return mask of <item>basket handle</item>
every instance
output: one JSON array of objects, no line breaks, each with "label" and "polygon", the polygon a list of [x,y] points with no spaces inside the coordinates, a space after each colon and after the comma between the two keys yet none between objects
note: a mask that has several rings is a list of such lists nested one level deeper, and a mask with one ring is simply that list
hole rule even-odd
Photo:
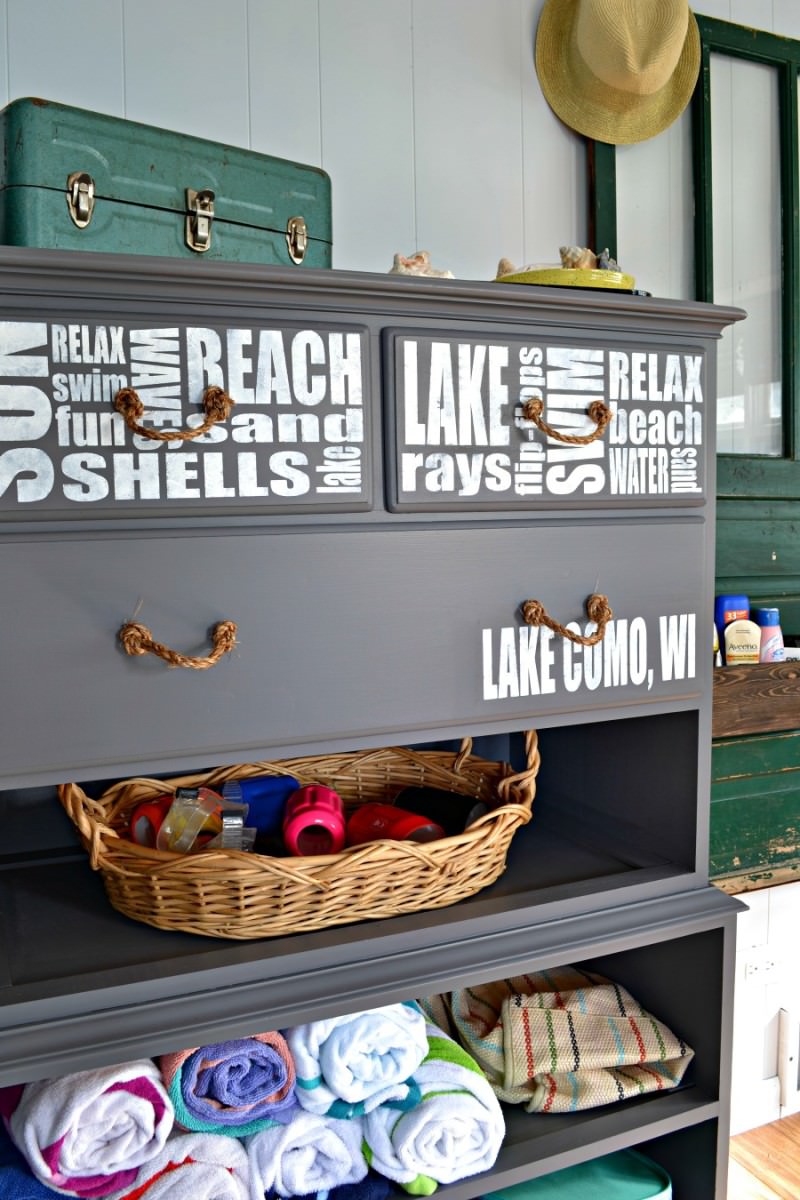
[{"label": "basket handle", "polygon": [[169,665],[201,670],[212,667],[236,645],[237,626],[233,621],[225,620],[215,625],[212,631],[212,651],[206,656],[193,656],[185,655],[153,639],[151,632],[145,625],[134,621],[125,622],[119,630],[118,637],[127,654],[133,656],[151,653],[165,661]]},{"label": "basket handle", "polygon": [[560,432],[548,424],[543,418],[544,404],[540,398],[532,397],[522,401],[522,416],[530,421],[546,435],[555,440],[572,445],[587,445],[602,437],[614,414],[612,410],[601,400],[593,400],[588,407],[587,414],[595,422],[596,428],[588,435],[571,435]]},{"label": "basket handle", "polygon": [[608,622],[613,616],[613,612],[605,595],[593,593],[586,600],[585,605],[587,617],[598,626],[595,633],[584,636],[573,632],[548,615],[543,606],[538,600],[532,599],[524,601],[521,607],[522,616],[525,623],[534,627],[543,625],[576,644],[587,646],[593,646],[603,640]]},{"label": "basket handle", "polygon": [[119,390],[114,399],[114,408],[121,413],[128,428],[134,433],[147,439],[157,441],[185,441],[194,439],[209,431],[216,423],[227,419],[235,402],[221,387],[211,386],[204,391],[202,403],[206,416],[202,424],[195,429],[173,430],[162,430],[140,425],[138,421],[144,414],[144,405],[136,391],[128,387]]}]

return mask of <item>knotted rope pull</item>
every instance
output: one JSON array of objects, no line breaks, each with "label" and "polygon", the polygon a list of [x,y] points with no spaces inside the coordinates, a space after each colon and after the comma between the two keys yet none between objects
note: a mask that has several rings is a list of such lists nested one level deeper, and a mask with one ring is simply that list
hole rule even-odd
[{"label": "knotted rope pull", "polygon": [[118,635],[121,643],[127,654],[134,656],[151,653],[167,662],[169,666],[177,666],[200,670],[212,667],[236,645],[237,625],[232,621],[227,620],[217,623],[212,632],[212,651],[206,656],[190,656],[182,654],[153,639],[151,632],[146,626],[138,622],[130,621],[123,624]]},{"label": "knotted rope pull", "polygon": [[195,429],[173,430],[163,430],[142,426],[138,422],[145,413],[144,405],[137,392],[132,388],[123,388],[118,391],[114,399],[114,408],[121,413],[129,429],[133,432],[149,440],[162,441],[185,441],[194,439],[209,431],[217,423],[227,419],[235,402],[221,387],[211,386],[205,390],[202,403],[206,416],[202,424]]},{"label": "knotted rope pull", "polygon": [[539,398],[531,397],[522,402],[522,416],[533,423],[548,437],[568,444],[583,445],[589,444],[602,436],[614,415],[611,409],[601,400],[593,400],[587,410],[588,417],[595,422],[596,429],[588,435],[572,435],[563,433],[550,426],[543,418],[544,402]]},{"label": "knotted rope pull", "polygon": [[548,615],[543,606],[538,600],[530,599],[524,602],[521,607],[522,616],[526,624],[533,626],[544,626],[576,644],[590,646],[598,644],[604,637],[607,625],[613,614],[606,596],[596,593],[589,596],[585,603],[586,614],[597,626],[595,633],[584,636],[571,631]]}]

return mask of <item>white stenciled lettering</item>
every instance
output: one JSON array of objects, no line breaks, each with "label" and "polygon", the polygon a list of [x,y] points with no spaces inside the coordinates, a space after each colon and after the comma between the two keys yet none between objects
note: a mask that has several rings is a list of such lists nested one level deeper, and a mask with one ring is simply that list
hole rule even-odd
[{"label": "white stenciled lettering", "polygon": [[665,681],[689,679],[695,678],[696,670],[696,616],[693,612],[659,616],[659,629],[662,677]]},{"label": "white stenciled lettering", "polygon": [[122,326],[75,324],[64,325],[54,324],[51,328],[51,351],[53,363],[121,364],[125,362]]},{"label": "white stenciled lettering", "polygon": [[603,350],[591,348],[554,347],[549,346],[546,353],[547,371],[547,386],[550,391],[602,392],[604,387],[603,374]]},{"label": "white stenciled lettering", "polygon": [[58,445],[82,447],[124,445],[126,440],[126,428],[123,416],[115,411],[74,410],[68,405],[60,405],[55,412]]},{"label": "white stenciled lettering", "polygon": [[314,368],[326,363],[325,347],[321,336],[313,330],[307,330],[296,334],[292,341],[292,372],[294,393],[298,403],[308,406],[318,405],[326,396],[326,377],[323,369],[322,373]]},{"label": "white stenciled lettering", "polygon": [[0,453],[0,496],[4,495],[12,485],[15,485],[16,499],[18,503],[32,503],[46,498],[52,490],[54,482],[54,468],[50,457],[38,447],[16,447]]},{"label": "white stenciled lettering", "polygon": [[629,447],[610,446],[609,453],[610,486],[612,494],[630,495],[647,494],[665,494],[669,491],[668,452],[663,448]]},{"label": "white stenciled lettering", "polygon": [[[613,619],[606,625],[604,638],[594,644],[578,644],[567,638],[561,638],[545,627],[503,627],[498,630],[482,629],[482,663],[483,697],[486,701],[554,694],[560,684],[568,694],[573,694],[581,690],[620,689],[631,686],[652,688],[653,671],[648,665],[648,641],[646,620],[642,617]],[[666,635],[675,660],[691,658],[691,670],[694,671],[693,639],[691,653],[682,649],[681,637],[662,632],[662,645]],[[587,638],[596,633],[597,627],[592,621],[583,625],[573,621],[566,626],[568,631],[579,637]]]},{"label": "white stenciled lettering", "polygon": [[52,422],[52,407],[49,397],[41,389],[28,385],[0,385],[0,441],[7,442],[33,441],[41,439],[47,432]]},{"label": "white stenciled lettering", "polygon": [[508,347],[467,343],[431,342],[428,381],[421,381],[419,347],[416,341],[406,340],[403,344],[403,436],[406,445],[446,446],[451,447],[509,445],[511,432],[505,420],[508,403],[508,387],[504,379],[509,357]]},{"label": "white stenciled lettering", "polygon": [[610,401],[644,401],[654,403],[703,403],[701,379],[703,356],[670,354],[662,355],[656,352],[640,352],[608,351],[608,397]]},{"label": "white stenciled lettering", "polygon": [[30,322],[0,321],[0,376],[16,378],[42,377],[48,374],[49,367],[46,355],[24,353],[28,351],[38,349],[47,344],[47,325],[42,322]]},{"label": "white stenciled lettering", "polygon": [[662,446],[703,445],[702,412],[691,404],[666,408],[662,407],[650,409],[619,407],[616,401],[611,403],[615,414],[608,430],[608,440],[611,445],[639,445]]},{"label": "white stenciled lettering", "polygon": [[63,485],[63,495],[69,500],[81,503],[103,500],[109,493],[108,481],[103,473],[107,466],[105,458],[96,453],[66,455],[62,460],[61,467],[64,478],[70,481]]}]

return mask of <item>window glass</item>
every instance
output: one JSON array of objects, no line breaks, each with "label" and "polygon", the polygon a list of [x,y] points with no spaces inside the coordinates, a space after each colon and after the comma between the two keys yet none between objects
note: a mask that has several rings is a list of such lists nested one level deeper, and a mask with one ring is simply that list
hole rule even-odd
[{"label": "window glass", "polygon": [[659,136],[642,142],[616,147],[616,186],[618,241],[618,260],[622,269],[636,277],[636,286],[656,296],[684,299],[694,299],[693,181],[692,172],[691,114],[688,109]]},{"label": "window glass", "polygon": [[710,55],[713,226],[713,281],[715,302],[743,307],[748,317],[725,330],[718,357],[718,449],[721,453],[780,456],[783,450],[781,364],[781,240],[778,78],[774,67],[721,54]]}]

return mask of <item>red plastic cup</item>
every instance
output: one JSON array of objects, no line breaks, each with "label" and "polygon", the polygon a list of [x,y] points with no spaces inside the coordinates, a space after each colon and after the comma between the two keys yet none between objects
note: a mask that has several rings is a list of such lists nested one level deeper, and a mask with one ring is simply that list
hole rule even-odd
[{"label": "red plastic cup", "polygon": [[283,821],[283,836],[286,847],[292,855],[307,856],[339,853],[345,842],[345,821],[342,800],[334,790],[320,785],[305,785],[292,792],[286,803]]}]

